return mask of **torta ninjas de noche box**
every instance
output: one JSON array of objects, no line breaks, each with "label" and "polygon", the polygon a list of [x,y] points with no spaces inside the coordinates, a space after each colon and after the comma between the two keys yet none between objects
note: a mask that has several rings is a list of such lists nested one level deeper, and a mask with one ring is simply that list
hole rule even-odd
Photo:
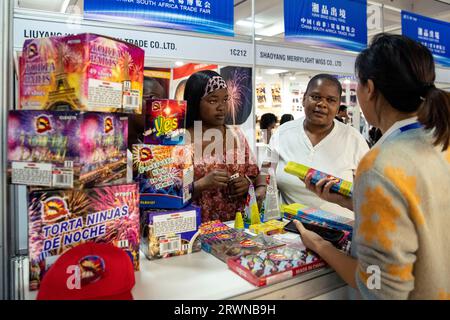
[{"label": "torta ninjas de noche box", "polygon": [[139,270],[139,199],[138,188],[136,184],[121,185],[80,190],[45,190],[30,192],[28,202],[29,230],[30,290],[36,290],[46,272],[57,259],[62,254],[71,248],[85,242],[111,243],[125,251],[129,256],[133,263],[135,270]]},{"label": "torta ninjas de noche box", "polygon": [[10,111],[8,122],[8,170],[11,183],[50,188],[79,188],[126,183],[127,138],[128,134],[128,118],[122,115],[93,112],[82,113],[74,111],[47,111],[22,110],[18,111]]},{"label": "torta ninjas de noche box", "polygon": [[20,99],[19,108],[23,109],[56,110],[68,110],[142,113],[143,76],[144,52],[141,48],[119,40],[93,34],[87,34],[31,39],[25,41],[20,62],[19,89]]}]

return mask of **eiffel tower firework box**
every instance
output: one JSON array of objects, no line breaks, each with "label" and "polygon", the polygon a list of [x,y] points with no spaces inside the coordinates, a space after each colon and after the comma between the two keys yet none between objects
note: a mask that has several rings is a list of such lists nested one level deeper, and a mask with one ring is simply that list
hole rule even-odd
[{"label": "eiffel tower firework box", "polygon": [[64,111],[17,110],[9,112],[8,123],[8,173],[11,183],[47,188],[81,188],[126,183],[127,173],[127,150],[128,120],[126,116],[115,113]]},{"label": "eiffel tower firework box", "polygon": [[113,112],[142,113],[144,51],[138,47],[115,39],[93,34],[80,34],[62,37],[51,37],[26,40],[23,47],[22,58],[20,62],[20,108],[25,109],[54,110],[71,110]]},{"label": "eiffel tower firework box", "polygon": [[[30,267],[30,290],[36,290],[48,270],[61,255],[70,249],[85,242],[110,243],[120,248],[126,252],[133,263],[135,270],[139,270],[139,247],[140,243],[139,226],[139,199],[138,188],[136,184],[124,184],[126,185],[111,186],[80,190],[48,190],[30,192],[28,200],[28,209],[29,225],[28,232]],[[91,266],[82,272],[96,272],[95,266]]]}]

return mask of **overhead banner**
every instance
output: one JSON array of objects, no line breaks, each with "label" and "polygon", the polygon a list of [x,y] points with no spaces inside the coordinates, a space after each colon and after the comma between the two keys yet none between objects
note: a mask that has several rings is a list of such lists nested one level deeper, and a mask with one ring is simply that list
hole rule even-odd
[{"label": "overhead banner", "polygon": [[419,42],[426,46],[433,54],[437,63],[446,66],[450,66],[450,23],[430,18],[405,11],[402,11],[402,34]]},{"label": "overhead banner", "polygon": [[191,31],[228,36],[234,36],[234,4],[233,0],[84,0],[84,18],[89,19],[107,21],[112,21],[120,23],[141,25],[143,26]]},{"label": "overhead banner", "polygon": [[21,49],[26,39],[54,36],[62,36],[81,33],[93,33],[107,36],[119,39],[138,46],[145,50],[146,57],[188,61],[219,62],[235,65],[251,65],[253,62],[253,49],[252,44],[238,41],[232,41],[220,39],[213,39],[180,35],[160,33],[129,29],[121,29],[109,27],[87,25],[83,24],[77,25],[73,25],[63,22],[49,21],[21,18],[14,18],[14,48]]},{"label": "overhead banner", "polygon": [[357,52],[361,51],[367,47],[367,0],[284,0],[285,39],[289,41],[296,41],[311,45],[332,48],[347,50]]}]

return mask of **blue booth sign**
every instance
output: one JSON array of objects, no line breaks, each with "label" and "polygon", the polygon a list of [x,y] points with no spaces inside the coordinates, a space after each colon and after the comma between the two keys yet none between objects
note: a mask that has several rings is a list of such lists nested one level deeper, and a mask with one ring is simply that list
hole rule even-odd
[{"label": "blue booth sign", "polygon": [[367,0],[284,0],[285,36],[286,40],[300,42],[311,45],[334,48],[359,52],[367,47]]},{"label": "blue booth sign", "polygon": [[421,43],[427,47],[433,54],[436,62],[444,66],[450,67],[450,23],[426,17],[405,11],[402,11],[402,34]]},{"label": "blue booth sign", "polygon": [[161,28],[165,28],[214,34],[228,36],[234,36],[234,4],[233,0],[84,0],[84,17],[88,19],[107,21]]}]

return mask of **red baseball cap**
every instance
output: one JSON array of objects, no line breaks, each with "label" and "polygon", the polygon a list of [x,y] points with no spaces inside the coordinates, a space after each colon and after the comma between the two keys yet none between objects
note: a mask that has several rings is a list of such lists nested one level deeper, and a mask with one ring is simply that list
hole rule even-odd
[{"label": "red baseball cap", "polygon": [[111,244],[101,243],[84,243],[73,248],[64,253],[50,268],[45,275],[41,283],[39,293],[38,291],[37,300],[132,300],[133,298],[131,291],[135,284],[134,269],[130,258],[123,250]]}]

